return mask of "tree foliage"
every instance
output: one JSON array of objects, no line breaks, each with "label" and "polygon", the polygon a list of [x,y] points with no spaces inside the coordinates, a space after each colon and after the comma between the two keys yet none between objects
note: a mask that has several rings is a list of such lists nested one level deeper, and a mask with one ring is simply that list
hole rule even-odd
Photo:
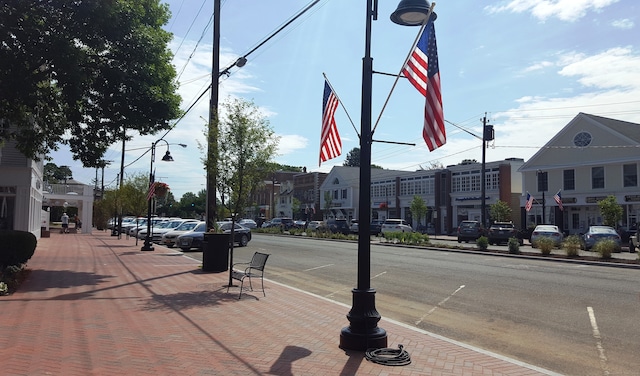
[{"label": "tree foliage", "polygon": [[491,219],[495,222],[504,222],[512,220],[512,210],[510,206],[505,202],[499,199],[495,204],[490,205],[490,215]]},{"label": "tree foliage", "polygon": [[57,183],[64,182],[65,179],[72,178],[72,173],[71,169],[67,166],[61,165],[63,166],[58,166],[53,163],[48,163],[44,165],[43,180],[53,184],[53,183]]},{"label": "tree foliage", "polygon": [[[354,167],[359,167],[360,165],[360,148],[355,147],[350,151],[348,152],[345,161],[343,162],[343,166]],[[371,168],[374,169],[382,169],[382,167],[378,165],[372,164],[371,163]]]},{"label": "tree foliage", "polygon": [[417,222],[417,226],[421,224],[421,219],[426,215],[427,211],[427,205],[423,198],[415,194],[410,204],[410,209],[412,216],[416,218]]},{"label": "tree foliage", "polygon": [[42,1],[37,0],[4,1],[0,7],[0,89],[0,141],[13,140],[20,151],[28,157],[38,160],[40,156],[57,149],[59,144],[68,144],[75,159],[80,159],[85,167],[97,167],[98,161],[110,145],[123,138],[127,129],[134,130],[144,135],[170,128],[169,120],[179,117],[180,97],[176,94],[175,71],[171,63],[171,54],[167,47],[172,35],[161,28],[169,19],[168,5],[160,4],[160,0],[113,0],[109,1],[77,0]]},{"label": "tree foliage", "polygon": [[241,214],[248,205],[249,195],[263,182],[265,174],[269,172],[273,164],[271,160],[276,154],[278,138],[269,124],[254,103],[241,99],[228,98],[223,104],[225,110],[225,115],[221,117],[218,129],[218,145],[219,151],[216,171],[218,192],[221,198],[221,204],[225,207],[234,215]]},{"label": "tree foliage", "polygon": [[615,196],[611,195],[598,202],[598,205],[603,219],[604,225],[609,226],[616,228],[616,226],[619,220],[622,219],[623,213],[623,209],[621,205],[617,203]]}]

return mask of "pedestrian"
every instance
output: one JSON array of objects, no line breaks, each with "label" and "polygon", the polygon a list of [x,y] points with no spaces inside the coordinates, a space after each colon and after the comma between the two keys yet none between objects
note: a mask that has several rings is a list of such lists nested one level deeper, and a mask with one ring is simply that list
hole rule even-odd
[{"label": "pedestrian", "polygon": [[62,232],[64,233],[68,233],[69,217],[66,212],[63,212],[63,214],[61,218],[62,226]]},{"label": "pedestrian", "polygon": [[77,233],[81,233],[82,223],[77,214],[74,218],[75,225],[76,231]]}]

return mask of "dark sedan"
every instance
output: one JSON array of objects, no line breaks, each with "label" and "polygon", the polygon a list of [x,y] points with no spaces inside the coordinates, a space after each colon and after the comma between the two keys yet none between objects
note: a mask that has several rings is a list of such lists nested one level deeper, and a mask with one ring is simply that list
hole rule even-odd
[{"label": "dark sedan", "polygon": [[[177,245],[184,251],[188,251],[194,248],[196,248],[201,251],[203,249],[204,233],[206,229],[204,224],[199,225],[193,230],[181,235],[177,239]],[[237,243],[241,247],[246,246],[251,239],[251,230],[235,222],[234,235],[234,243]],[[217,224],[220,232],[231,233],[231,222],[218,222]]]}]

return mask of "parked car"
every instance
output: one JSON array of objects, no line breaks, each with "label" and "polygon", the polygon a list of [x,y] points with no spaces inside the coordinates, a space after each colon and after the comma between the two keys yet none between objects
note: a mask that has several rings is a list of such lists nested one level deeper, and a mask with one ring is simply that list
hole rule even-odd
[{"label": "parked car", "polygon": [[350,234],[350,230],[349,225],[346,219],[328,219],[322,228],[333,233],[341,233],[345,235]]},{"label": "parked car", "polygon": [[[194,219],[174,219],[167,221],[161,222],[152,228],[152,232],[151,241],[157,243],[161,243],[163,235],[178,228],[181,225],[187,222],[199,222]],[[138,232],[138,238],[143,240],[146,236],[146,228]]]},{"label": "parked car", "polygon": [[[283,230],[288,230],[293,227],[294,227],[294,223],[293,219],[286,217],[279,217],[277,218],[272,218],[267,226],[268,227],[278,227],[282,229]],[[265,227],[264,225],[263,223],[263,227]]]},{"label": "parked car", "polygon": [[393,232],[413,232],[413,230],[409,224],[405,221],[401,219],[386,219],[381,226],[381,230],[382,234]]},{"label": "parked car", "polygon": [[310,221],[307,227],[308,230],[312,230],[314,231],[323,226],[323,222],[321,221]]},{"label": "parked car", "polygon": [[359,231],[359,227],[358,220],[352,219],[354,220],[351,220],[350,228],[350,232],[353,233],[358,233]]},{"label": "parked car", "polygon": [[257,228],[257,224],[254,220],[250,219],[241,219],[238,223],[243,226],[248,228],[253,229]]},{"label": "parked car", "polygon": [[161,244],[171,248],[175,246],[177,241],[177,237],[183,234],[196,228],[199,224],[205,222],[197,221],[192,222],[186,222],[174,229],[163,234],[161,240]]},{"label": "parked car", "polygon": [[384,221],[380,220],[372,220],[370,226],[370,234],[373,235],[378,236],[381,232],[381,228]]},{"label": "parked car", "polygon": [[471,241],[475,241],[479,238],[484,235],[484,229],[479,221],[469,220],[462,220],[457,229],[457,240],[459,244],[463,241],[467,242]]},{"label": "parked car", "polygon": [[[204,238],[204,234],[206,231],[206,227],[204,222],[200,222],[197,227],[190,231],[178,236],[177,241],[178,246],[185,252],[195,248],[202,250]],[[246,246],[251,239],[251,230],[235,222],[234,233],[234,243],[236,243],[242,247]],[[225,233],[231,233],[232,222],[217,222],[218,229]]]},{"label": "parked car", "polygon": [[607,239],[613,240],[616,244],[615,252],[620,252],[622,243],[621,238],[617,231],[613,227],[607,226],[589,226],[588,231],[583,235],[582,239],[582,243],[583,249],[588,251],[592,249],[597,242]]},{"label": "parked car", "polygon": [[494,222],[490,227],[487,235],[489,244],[494,245],[492,244],[508,243],[510,238],[516,238],[522,246],[524,240],[519,236],[519,232],[512,222]]},{"label": "parked car", "polygon": [[293,227],[300,229],[304,229],[306,226],[306,221],[300,220],[294,220],[294,224]]},{"label": "parked car", "polygon": [[532,233],[530,238],[530,242],[533,248],[536,248],[536,241],[544,237],[551,238],[554,242],[556,247],[560,247],[564,237],[563,233],[559,230],[558,226],[552,225],[537,225],[534,229]]}]

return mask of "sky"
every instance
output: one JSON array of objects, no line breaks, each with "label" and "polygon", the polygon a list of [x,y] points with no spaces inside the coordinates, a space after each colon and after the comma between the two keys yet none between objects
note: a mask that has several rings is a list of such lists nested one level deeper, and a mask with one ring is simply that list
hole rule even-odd
[{"label": "sky", "polygon": [[[640,124],[640,47],[638,43],[639,2],[630,0],[440,0],[434,5],[437,18],[435,22],[447,143],[431,153],[422,139],[424,99],[406,79],[399,79],[383,113],[379,115],[396,78],[376,73],[373,77],[373,123],[378,120],[373,139],[415,144],[415,146],[381,143],[372,145],[372,163],[384,168],[411,171],[456,164],[465,159],[482,160],[481,134],[483,116],[495,129],[495,138],[486,151],[486,162],[516,157],[527,160],[580,112],[632,122]],[[234,67],[219,79],[220,112],[224,112],[224,101],[239,96],[258,106],[279,139],[277,163],[306,167],[308,171],[329,172],[334,165],[342,165],[348,152],[359,145],[362,68],[365,46],[366,1],[322,0],[250,55],[244,68]],[[173,53],[183,110],[193,107],[165,137],[175,162],[160,161],[167,148],[164,142],[158,143],[155,163],[156,179],[167,183],[176,198],[205,188],[206,178],[202,161],[209,107],[209,92],[196,102],[211,82],[213,0],[165,0],[173,14],[165,28],[175,36],[169,47]],[[221,1],[221,71],[252,50],[313,1],[275,0]],[[389,18],[400,0],[380,1],[377,20],[372,22],[371,53],[374,71],[398,75],[420,28],[395,25]],[[342,141],[342,155],[319,165],[319,150],[324,72],[342,103],[334,115]],[[150,146],[165,132],[150,136],[135,135],[125,146],[125,177],[150,171]],[[52,154],[57,165],[70,165],[75,179],[92,185],[97,171],[84,168],[63,149]],[[104,185],[113,188],[120,169],[122,144],[114,145],[103,158],[114,162],[105,169]]]}]

